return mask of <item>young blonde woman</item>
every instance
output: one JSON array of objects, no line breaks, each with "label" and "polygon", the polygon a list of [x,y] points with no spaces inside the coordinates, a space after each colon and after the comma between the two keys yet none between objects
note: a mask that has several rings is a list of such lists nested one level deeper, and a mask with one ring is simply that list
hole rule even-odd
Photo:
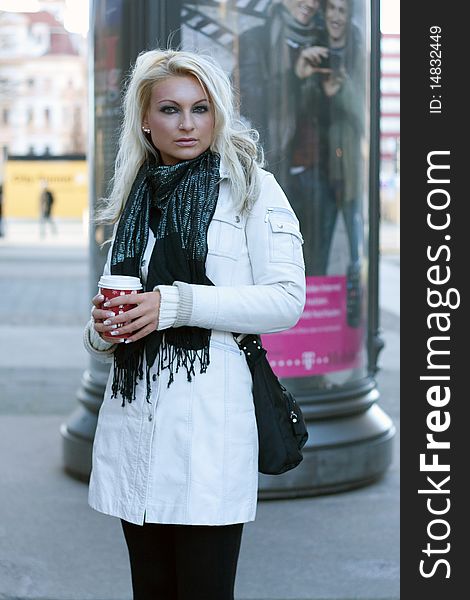
[{"label": "young blonde woman", "polygon": [[[103,296],[94,296],[92,318],[85,331],[85,346],[94,356],[113,361],[95,436],[89,502],[94,509],[120,518],[129,551],[134,600],[232,600],[243,524],[255,519],[257,496],[257,431],[251,391],[251,378],[245,357],[239,350],[232,333],[275,333],[296,325],[305,303],[304,263],[298,221],[274,177],[261,169],[256,133],[243,127],[235,118],[233,95],[227,75],[211,58],[184,51],[156,50],[139,55],[126,90],[123,124],[112,189],[101,218],[117,224],[104,273],[137,276],[143,281],[144,293],[119,298],[102,307]],[[136,304],[127,314],[115,316],[107,308],[125,302]],[[125,323],[118,334],[129,333],[128,343],[116,342],[117,323]]]}]

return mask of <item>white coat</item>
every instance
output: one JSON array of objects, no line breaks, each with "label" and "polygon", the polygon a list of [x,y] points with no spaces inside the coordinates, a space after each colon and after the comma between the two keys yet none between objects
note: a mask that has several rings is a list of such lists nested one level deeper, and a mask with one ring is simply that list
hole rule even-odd
[{"label": "white coat", "polygon": [[[251,388],[251,376],[244,356],[239,350],[231,332],[250,333],[278,332],[292,327],[299,319],[305,303],[305,272],[298,221],[283,192],[271,174],[261,170],[261,189],[259,198],[249,215],[239,214],[233,206],[229,181],[221,167],[221,180],[217,206],[208,231],[208,253],[205,271],[215,286],[191,285],[192,305],[187,325],[211,329],[210,364],[205,374],[197,373],[188,383],[185,369],[179,369],[171,386],[167,388],[168,368],[157,377],[155,366],[152,370],[152,394],[150,403],[145,400],[145,384],[137,385],[137,399],[121,407],[121,398],[111,398],[112,368],[100,412],[94,441],[92,471],[89,489],[89,503],[92,508],[137,524],[146,522],[199,525],[222,525],[252,521],[256,512],[258,476],[258,440]],[[150,258],[154,241],[153,237],[149,242],[144,259]],[[142,280],[146,278],[146,267],[142,271]]]}]

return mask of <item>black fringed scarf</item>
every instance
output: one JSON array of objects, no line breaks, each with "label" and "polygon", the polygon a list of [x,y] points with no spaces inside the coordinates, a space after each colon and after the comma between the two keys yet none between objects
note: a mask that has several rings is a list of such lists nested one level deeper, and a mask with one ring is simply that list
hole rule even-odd
[{"label": "black fringed scarf", "polygon": [[[146,291],[152,291],[156,285],[172,285],[175,280],[194,284],[213,285],[205,272],[205,264],[207,253],[207,231],[217,203],[220,175],[220,157],[207,150],[197,158],[168,166],[146,162],[140,169],[133,184],[118,225],[113,245],[111,260],[111,273],[140,277],[140,267],[148,240],[151,209],[158,209],[159,219],[155,232],[156,239],[148,268]],[[120,391],[124,402],[135,400],[137,381],[143,379],[144,356],[146,360],[146,397],[148,402],[151,393],[150,370],[157,358],[158,372],[168,367],[170,371],[168,386],[173,382],[174,374],[181,366],[186,369],[188,381],[195,375],[195,362],[199,359],[200,373],[204,373],[209,365],[209,347],[211,330],[187,326],[156,331],[133,343],[117,345],[114,355],[114,376],[111,395],[115,398]]]}]

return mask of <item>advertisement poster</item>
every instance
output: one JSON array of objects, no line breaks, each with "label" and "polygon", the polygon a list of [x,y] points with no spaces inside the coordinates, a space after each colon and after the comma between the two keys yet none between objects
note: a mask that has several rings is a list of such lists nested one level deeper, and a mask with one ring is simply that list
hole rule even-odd
[{"label": "advertisement poster", "polygon": [[362,327],[350,327],[347,322],[346,289],[347,282],[344,276],[307,277],[307,293],[306,306],[299,322],[295,327],[275,335],[263,336],[263,342],[268,351],[270,363],[279,377],[302,377],[358,368],[361,358],[360,352],[363,333]]},{"label": "advertisement poster", "polygon": [[303,2],[288,0],[281,2],[183,2],[182,15],[182,47],[215,50],[239,94],[241,119],[259,132],[267,169],[272,172],[285,192],[300,224],[307,277],[307,300],[304,313],[296,327],[286,332],[264,336],[263,340],[272,367],[280,377],[312,377],[311,386],[337,384],[338,378],[329,379],[329,374],[339,373],[341,381],[355,381],[367,375],[366,331],[368,318],[367,297],[367,247],[365,241],[368,216],[368,130],[366,126],[369,109],[369,81],[366,76],[370,50],[368,43],[370,24],[363,4],[342,0]]}]

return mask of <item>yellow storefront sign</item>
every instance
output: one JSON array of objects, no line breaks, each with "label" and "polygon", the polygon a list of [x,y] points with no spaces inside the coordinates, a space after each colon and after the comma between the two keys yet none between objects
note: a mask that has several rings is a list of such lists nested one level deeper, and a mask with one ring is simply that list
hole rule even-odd
[{"label": "yellow storefront sign", "polygon": [[88,182],[87,161],[82,159],[44,160],[9,159],[5,164],[3,209],[5,218],[39,218],[40,210],[40,196],[42,188],[42,183],[45,179],[54,196],[54,201],[52,212],[53,218],[82,218],[88,206]]}]

